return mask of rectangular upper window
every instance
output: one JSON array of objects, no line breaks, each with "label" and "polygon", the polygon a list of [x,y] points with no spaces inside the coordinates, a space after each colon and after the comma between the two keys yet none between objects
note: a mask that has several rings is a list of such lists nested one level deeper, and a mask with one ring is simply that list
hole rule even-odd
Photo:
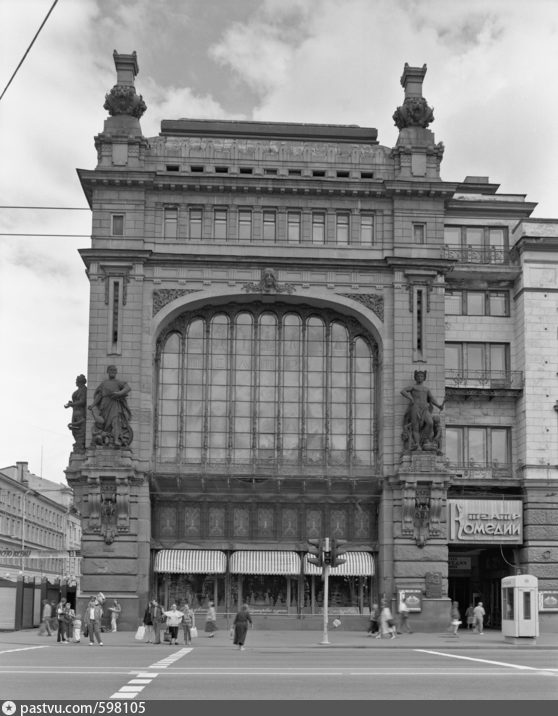
[{"label": "rectangular upper window", "polygon": [[240,167],[239,169],[239,173],[242,174],[249,174],[249,175],[253,174],[253,168],[249,167]]},{"label": "rectangular upper window", "polygon": [[349,214],[343,213],[338,213],[336,216],[336,243],[339,245],[348,245],[349,241]]},{"label": "rectangular upper window", "polygon": [[301,228],[301,217],[300,213],[296,212],[288,212],[287,217],[287,239],[289,243],[300,243],[301,235],[300,226]]},{"label": "rectangular upper window", "polygon": [[214,238],[220,240],[227,238],[227,211],[224,209],[214,209]]},{"label": "rectangular upper window", "polygon": [[470,467],[497,466],[509,465],[511,461],[511,429],[506,427],[486,427],[474,425],[476,426],[446,426],[446,455],[450,464]]},{"label": "rectangular upper window", "polygon": [[178,207],[164,207],[164,238],[169,239],[176,239],[178,235]]},{"label": "rectangular upper window", "polygon": [[312,216],[312,243],[317,244],[325,244],[325,214],[316,212]]},{"label": "rectangular upper window", "polygon": [[425,228],[425,224],[421,223],[413,223],[413,242],[416,244],[425,244],[425,235],[426,231]]},{"label": "rectangular upper window", "polygon": [[506,226],[465,226],[445,226],[444,231],[444,241],[446,249],[446,254],[462,263],[501,264],[509,262],[509,253],[508,230]]},{"label": "rectangular upper window", "polygon": [[248,241],[252,239],[252,210],[239,210],[238,215],[238,236],[239,240]]},{"label": "rectangular upper window", "polygon": [[111,217],[111,234],[114,236],[124,236],[124,214],[113,214]]},{"label": "rectangular upper window", "polygon": [[202,237],[202,210],[193,208],[189,210],[189,239],[200,240]]},{"label": "rectangular upper window", "polygon": [[266,241],[274,242],[276,238],[276,215],[274,211],[263,211],[263,240]]},{"label": "rectangular upper window", "polygon": [[360,245],[371,246],[374,242],[374,216],[371,214],[361,214],[360,241]]},{"label": "rectangular upper window", "polygon": [[502,343],[454,342],[447,342],[445,346],[445,366],[447,370],[473,374],[486,374],[489,378],[491,373],[504,374],[509,368],[509,344]]},{"label": "rectangular upper window", "polygon": [[446,315],[464,315],[481,316],[506,317],[510,315],[509,291],[494,291],[490,290],[484,291],[448,290],[445,293],[445,311]]}]

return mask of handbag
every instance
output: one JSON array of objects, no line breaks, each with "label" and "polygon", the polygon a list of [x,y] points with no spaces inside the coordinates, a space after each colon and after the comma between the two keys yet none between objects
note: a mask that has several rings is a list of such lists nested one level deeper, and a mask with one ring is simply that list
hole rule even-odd
[{"label": "handbag", "polygon": [[135,639],[140,641],[144,640],[145,636],[145,627],[144,625],[139,625],[135,634]]},{"label": "handbag", "polygon": [[393,619],[389,619],[387,620],[387,624],[389,627],[393,627],[395,624],[394,620]]},{"label": "handbag", "polygon": [[190,629],[190,636],[193,638],[197,638],[198,636],[198,631],[196,626],[192,626]]}]

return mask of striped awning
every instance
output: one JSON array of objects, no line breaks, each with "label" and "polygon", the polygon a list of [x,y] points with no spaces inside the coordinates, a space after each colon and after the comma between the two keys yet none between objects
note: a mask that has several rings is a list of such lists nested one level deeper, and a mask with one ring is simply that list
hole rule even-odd
[{"label": "striped awning", "polygon": [[[374,563],[373,556],[366,552],[347,552],[341,557],[347,561],[339,567],[330,567],[330,576],[358,576],[369,577],[374,575]],[[321,575],[323,570],[307,561],[308,555],[304,556],[304,573],[307,575]]]},{"label": "striped awning", "polygon": [[224,574],[226,571],[226,556],[224,552],[217,550],[160,550],[155,557],[154,571],[160,573],[210,574]]},{"label": "striped awning", "polygon": [[287,575],[299,575],[301,567],[300,558],[295,552],[289,551],[243,551],[235,551],[230,557],[229,570],[231,574]]}]

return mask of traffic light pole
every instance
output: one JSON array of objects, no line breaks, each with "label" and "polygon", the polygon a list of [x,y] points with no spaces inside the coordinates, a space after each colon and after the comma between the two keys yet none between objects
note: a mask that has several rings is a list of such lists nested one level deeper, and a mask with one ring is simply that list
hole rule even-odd
[{"label": "traffic light pole", "polygon": [[330,643],[328,639],[328,612],[329,590],[329,578],[330,564],[324,564],[323,569],[323,637],[320,644],[325,645],[329,645]]}]

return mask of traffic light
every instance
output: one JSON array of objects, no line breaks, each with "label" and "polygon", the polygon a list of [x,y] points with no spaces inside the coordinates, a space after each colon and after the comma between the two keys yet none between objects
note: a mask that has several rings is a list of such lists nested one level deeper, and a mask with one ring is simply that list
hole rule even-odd
[{"label": "traffic light", "polygon": [[345,540],[339,540],[335,538],[331,540],[331,566],[336,567],[346,562],[346,560],[341,557],[348,551],[348,547],[343,546],[348,542]]},{"label": "traffic light", "polygon": [[323,567],[323,545],[322,540],[318,539],[310,539],[312,540],[307,540],[308,544],[308,552],[307,561],[311,564],[319,567]]}]

